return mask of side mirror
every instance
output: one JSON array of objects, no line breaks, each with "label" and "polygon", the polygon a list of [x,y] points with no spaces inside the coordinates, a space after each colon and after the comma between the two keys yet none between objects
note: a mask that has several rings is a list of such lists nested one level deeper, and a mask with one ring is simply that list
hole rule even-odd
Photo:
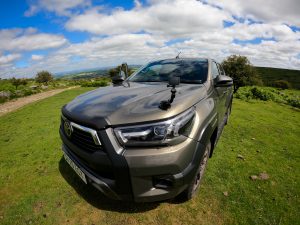
[{"label": "side mirror", "polygon": [[118,75],[117,75],[113,77],[112,76],[112,81],[113,85],[121,85],[119,84],[123,83],[124,79],[125,81],[124,76],[121,76],[120,74]]},{"label": "side mirror", "polygon": [[124,78],[124,80],[127,79],[129,74],[128,73],[129,68],[128,67],[127,63],[122,63],[120,69],[120,76],[121,74]]},{"label": "side mirror", "polygon": [[122,66],[121,64],[119,74],[113,77],[112,78],[112,82],[114,86],[117,86],[122,84],[125,79],[127,79],[128,75],[128,67],[127,63],[122,63]]},{"label": "side mirror", "polygon": [[229,87],[233,85],[233,81],[232,78],[224,75],[220,75],[216,77],[215,82],[215,86],[218,87]]},{"label": "side mirror", "polygon": [[179,77],[174,76],[170,77],[168,82],[168,86],[175,87],[175,86],[180,84],[180,77]]}]

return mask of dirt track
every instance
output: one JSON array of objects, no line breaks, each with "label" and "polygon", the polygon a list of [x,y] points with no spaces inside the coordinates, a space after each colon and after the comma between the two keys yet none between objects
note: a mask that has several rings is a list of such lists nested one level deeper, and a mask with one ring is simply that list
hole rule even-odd
[{"label": "dirt track", "polygon": [[7,102],[0,105],[0,116],[2,116],[8,113],[16,110],[28,104],[39,100],[44,99],[70,89],[74,88],[76,87],[68,87],[70,88],[51,90],[25,97],[19,98],[18,99]]}]

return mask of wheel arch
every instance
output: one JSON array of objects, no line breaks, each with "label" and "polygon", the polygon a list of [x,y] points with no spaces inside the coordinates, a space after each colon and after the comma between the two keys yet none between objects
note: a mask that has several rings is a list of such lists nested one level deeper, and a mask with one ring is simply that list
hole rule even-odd
[{"label": "wheel arch", "polygon": [[204,145],[206,145],[209,140],[211,144],[210,157],[212,157],[212,155],[216,142],[217,138],[218,128],[217,123],[218,125],[217,119],[217,115],[215,115],[210,121],[202,130],[199,138],[201,139],[199,141]]}]

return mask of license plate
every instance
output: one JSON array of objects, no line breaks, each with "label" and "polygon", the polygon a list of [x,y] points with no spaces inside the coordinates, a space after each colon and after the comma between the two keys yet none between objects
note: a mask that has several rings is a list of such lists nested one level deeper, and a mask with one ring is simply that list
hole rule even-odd
[{"label": "license plate", "polygon": [[64,153],[64,157],[67,162],[70,166],[77,174],[83,181],[83,182],[87,184],[86,176],[76,164]]}]

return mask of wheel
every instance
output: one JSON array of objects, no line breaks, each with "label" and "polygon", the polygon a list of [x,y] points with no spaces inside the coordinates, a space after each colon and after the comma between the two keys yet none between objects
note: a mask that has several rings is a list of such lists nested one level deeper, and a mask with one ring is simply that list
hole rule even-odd
[{"label": "wheel", "polygon": [[210,155],[211,147],[211,142],[209,141],[206,146],[205,149],[205,151],[202,158],[200,163],[197,169],[197,171],[193,179],[186,190],[182,193],[182,196],[185,201],[189,200],[194,197],[197,193],[199,189],[200,184],[203,177],[208,160]]}]

